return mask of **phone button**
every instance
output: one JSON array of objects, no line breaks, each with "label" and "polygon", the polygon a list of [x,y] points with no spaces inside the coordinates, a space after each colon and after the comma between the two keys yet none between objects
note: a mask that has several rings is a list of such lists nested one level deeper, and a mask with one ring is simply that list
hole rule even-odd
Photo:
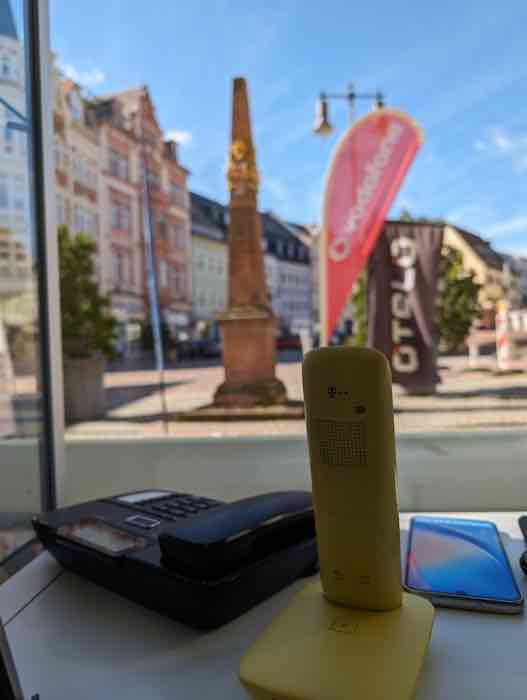
[{"label": "phone button", "polygon": [[125,519],[125,522],[144,529],[151,529],[156,527],[160,525],[160,521],[146,516],[138,515],[133,515]]}]

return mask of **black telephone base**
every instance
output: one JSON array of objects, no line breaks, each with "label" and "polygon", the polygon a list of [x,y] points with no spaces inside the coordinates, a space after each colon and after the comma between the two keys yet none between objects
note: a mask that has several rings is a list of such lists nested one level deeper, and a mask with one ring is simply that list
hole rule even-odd
[{"label": "black telephone base", "polygon": [[[107,500],[99,500],[41,515],[33,520],[35,531],[46,548],[63,567],[99,585],[171,618],[198,629],[213,629],[229,622],[299,578],[315,574],[318,570],[316,540],[314,534],[271,553],[216,580],[201,580],[188,577],[164,566],[157,538],[146,533],[147,546],[141,550],[125,552],[122,556],[113,556],[62,537],[58,530],[66,524],[92,517],[95,512],[100,519],[109,523],[115,522],[117,506]],[[126,515],[121,504],[119,508],[120,520]]]}]

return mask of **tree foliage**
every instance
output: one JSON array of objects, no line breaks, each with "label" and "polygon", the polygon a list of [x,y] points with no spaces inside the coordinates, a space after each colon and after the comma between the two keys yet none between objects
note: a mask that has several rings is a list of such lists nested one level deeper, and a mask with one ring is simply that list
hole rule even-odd
[{"label": "tree foliage", "polygon": [[58,232],[63,351],[67,357],[87,357],[100,353],[110,356],[113,351],[116,329],[116,321],[110,311],[110,299],[99,293],[98,285],[94,278],[94,267],[95,244],[90,237],[80,232],[71,237],[66,226],[60,226]]},{"label": "tree foliage", "polygon": [[365,269],[359,276],[353,287],[350,301],[351,301],[353,325],[353,333],[348,343],[355,347],[364,347],[367,343],[368,322],[367,313],[367,280]]},{"label": "tree foliage", "polygon": [[481,285],[475,282],[475,273],[464,271],[462,252],[445,245],[442,251],[440,264],[435,324],[436,334],[441,345],[447,350],[457,350],[464,342],[474,321],[480,313],[478,295]]}]

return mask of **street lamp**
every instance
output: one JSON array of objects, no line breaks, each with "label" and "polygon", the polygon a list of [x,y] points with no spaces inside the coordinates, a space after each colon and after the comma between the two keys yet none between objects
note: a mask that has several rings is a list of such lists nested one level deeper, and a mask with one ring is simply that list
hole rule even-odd
[{"label": "street lamp", "polygon": [[316,101],[316,110],[315,121],[313,129],[314,133],[321,136],[325,136],[330,134],[332,130],[332,126],[329,120],[329,116],[328,100],[333,99],[343,99],[347,101],[349,105],[350,115],[350,123],[353,119],[353,113],[354,103],[356,99],[369,99],[374,100],[377,108],[384,108],[384,97],[381,91],[373,93],[365,93],[359,94],[354,91],[353,85],[350,84],[346,93],[336,94],[329,94],[322,91]]}]

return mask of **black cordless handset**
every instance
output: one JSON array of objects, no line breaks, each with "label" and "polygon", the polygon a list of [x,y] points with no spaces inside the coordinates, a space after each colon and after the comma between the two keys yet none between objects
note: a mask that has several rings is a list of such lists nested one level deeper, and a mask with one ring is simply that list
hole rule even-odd
[{"label": "black cordless handset", "polygon": [[243,499],[234,503],[224,504],[192,518],[174,523],[158,537],[162,555],[162,563],[169,569],[192,578],[212,580],[228,574],[256,560],[302,541],[315,537],[314,518],[311,493],[302,491],[288,491],[269,494]]}]

